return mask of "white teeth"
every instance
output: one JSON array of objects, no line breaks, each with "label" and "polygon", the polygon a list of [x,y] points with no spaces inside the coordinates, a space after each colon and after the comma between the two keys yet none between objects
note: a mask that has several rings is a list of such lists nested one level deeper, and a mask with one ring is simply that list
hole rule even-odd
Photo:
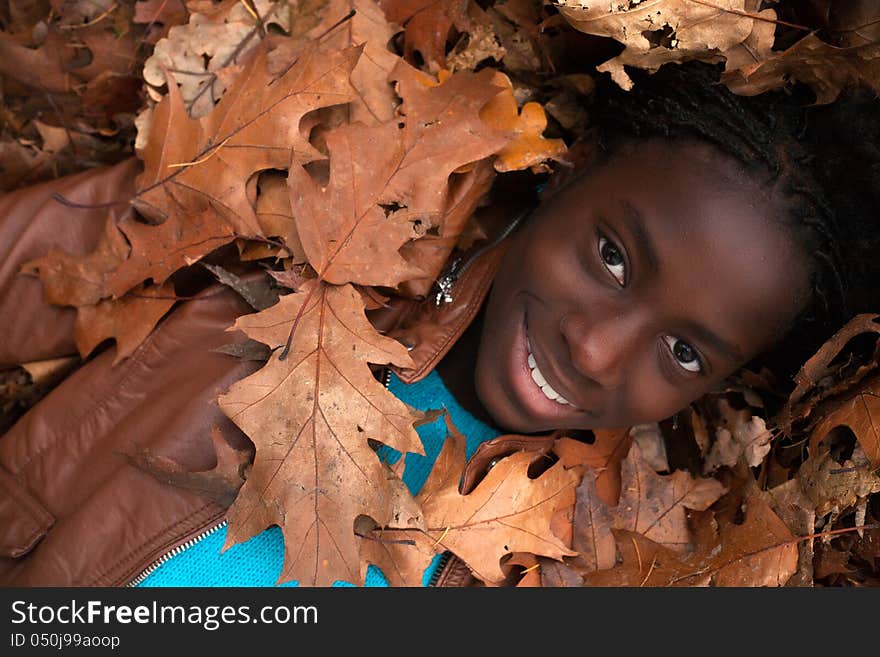
[{"label": "white teeth", "polygon": [[541,390],[547,398],[561,404],[572,405],[568,400],[563,397],[551,387],[537,366],[536,361],[530,350],[530,345],[527,340],[527,346],[529,350],[527,361],[530,369],[531,377],[535,383]]},{"label": "white teeth", "polygon": [[535,365],[531,370],[531,376],[533,380],[538,386],[542,388],[548,384],[539,369]]}]

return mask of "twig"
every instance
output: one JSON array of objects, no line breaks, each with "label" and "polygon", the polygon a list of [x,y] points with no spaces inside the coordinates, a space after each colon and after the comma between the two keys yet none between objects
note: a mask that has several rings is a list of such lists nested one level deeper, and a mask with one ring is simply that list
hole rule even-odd
[{"label": "twig", "polygon": [[215,155],[226,143],[233,136],[230,135],[212,149],[208,155],[198,160],[191,162],[168,164],[166,168],[180,168],[194,166],[205,162]]},{"label": "twig", "polygon": [[90,21],[80,24],[59,26],[61,30],[74,30],[87,28],[96,24],[108,16],[120,6],[115,1],[112,6]]},{"label": "twig", "polygon": [[785,26],[809,32],[813,31],[811,28],[804,26],[777,19],[772,19],[753,13],[720,6],[707,0],[688,0],[691,2],[716,9],[723,12],[738,15],[756,20]]}]

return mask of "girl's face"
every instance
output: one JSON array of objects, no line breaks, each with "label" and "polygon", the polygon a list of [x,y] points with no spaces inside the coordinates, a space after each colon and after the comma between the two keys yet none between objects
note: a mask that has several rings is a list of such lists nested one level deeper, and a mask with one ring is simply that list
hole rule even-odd
[{"label": "girl's face", "polygon": [[490,293],[476,368],[476,389],[481,402],[500,426],[515,432],[625,427],[664,419],[708,391],[779,338],[804,305],[809,294],[809,263],[779,219],[786,210],[779,194],[759,182],[709,145],[649,141],[631,145],[542,204],[513,238]]}]

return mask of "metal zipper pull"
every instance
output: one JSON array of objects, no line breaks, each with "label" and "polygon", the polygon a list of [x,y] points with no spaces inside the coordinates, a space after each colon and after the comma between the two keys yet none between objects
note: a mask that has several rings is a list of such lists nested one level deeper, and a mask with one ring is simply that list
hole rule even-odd
[{"label": "metal zipper pull", "polygon": [[443,304],[447,304],[453,301],[452,289],[458,279],[471,265],[482,254],[498,245],[512,233],[532,211],[535,207],[529,207],[516,216],[492,241],[465,255],[454,260],[443,275],[437,279],[435,283],[438,289],[435,295],[435,305],[439,307]]}]

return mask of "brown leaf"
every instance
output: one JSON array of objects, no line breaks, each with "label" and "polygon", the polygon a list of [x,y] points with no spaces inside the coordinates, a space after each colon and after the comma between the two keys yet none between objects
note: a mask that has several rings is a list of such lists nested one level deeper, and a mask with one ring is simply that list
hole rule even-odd
[{"label": "brown leaf", "polygon": [[365,576],[367,567],[371,564],[379,568],[391,587],[422,587],[424,573],[437,553],[436,542],[423,533],[407,530],[386,529],[369,536],[362,538],[360,543],[362,568],[362,576]]},{"label": "brown leaf", "polygon": [[820,518],[830,512],[838,514],[855,506],[859,499],[880,491],[880,478],[872,469],[872,465],[868,463],[865,453],[857,445],[853,451],[852,457],[841,463],[836,462],[828,449],[817,443],[810,448],[811,456],[800,467],[797,474],[797,481],[810,504],[805,505],[812,509]]},{"label": "brown leaf", "polygon": [[182,267],[198,261],[206,255],[234,239],[234,227],[211,207],[199,212],[187,212],[182,209],[169,215],[165,221],[158,225],[153,225],[128,217],[119,222],[118,227],[124,233],[131,248],[127,258],[120,263],[113,272],[105,276],[103,296],[120,297],[135,286],[148,279],[158,284],[164,283],[173,273]]},{"label": "brown leaf", "polygon": [[408,61],[413,62],[413,53],[418,51],[429,70],[435,72],[446,66],[445,56],[447,40],[453,27],[463,32],[467,31],[470,24],[467,12],[468,0],[379,0],[379,4],[384,11],[388,20],[403,26],[405,30],[404,53]]},{"label": "brown leaf", "polygon": [[756,497],[750,497],[745,500],[746,509],[744,522],[740,525],[721,524],[719,542],[722,550],[714,557],[715,546],[701,545],[697,555],[702,554],[712,575],[712,583],[717,586],[783,586],[797,569],[798,556],[797,542],[787,527],[773,512],[767,503]]},{"label": "brown leaf", "polygon": [[[400,564],[411,563],[416,570],[408,571],[407,581],[415,581],[430,558],[429,552],[450,551],[467,563],[475,576],[488,585],[502,585],[506,578],[504,559],[515,552],[558,558],[575,555],[550,530],[551,521],[557,511],[573,504],[577,469],[567,469],[558,462],[535,479],[528,478],[528,470],[536,454],[522,450],[499,460],[471,492],[462,496],[459,486],[465,466],[465,440],[446,415],[447,438],[429,476],[416,499],[422,507],[426,529],[402,534],[381,532],[382,537],[391,536],[416,540],[416,546],[401,544],[386,544],[383,549],[389,554],[373,557],[381,569],[403,570]],[[414,550],[421,556],[400,554]]]},{"label": "brown leaf", "polygon": [[131,452],[124,455],[131,465],[146,472],[158,480],[177,487],[195,491],[225,506],[232,502],[246,478],[246,472],[252,456],[251,450],[237,450],[230,446],[217,427],[212,427],[211,436],[216,456],[216,465],[209,470],[192,472],[186,470],[177,462],[167,457],[153,453],[147,448],[135,446]]},{"label": "brown leaf", "polygon": [[369,127],[351,124],[333,130],[326,136],[330,159],[330,180],[325,186],[313,179],[304,167],[292,165],[289,176],[291,204],[301,242],[311,265],[322,279],[337,284],[351,282],[366,285],[396,286],[401,281],[425,275],[399,253],[401,246],[418,236],[411,222],[422,217],[425,223],[433,223],[446,204],[449,174],[462,165],[485,158],[502,147],[507,138],[480,122],[479,110],[498,90],[490,84],[491,72],[477,74],[459,73],[438,85],[407,65],[398,65],[394,73],[403,102],[401,119]]},{"label": "brown leaf", "polygon": [[514,171],[529,168],[534,172],[546,171],[545,161],[555,159],[565,153],[566,145],[562,139],[547,139],[542,136],[547,124],[547,120],[544,110],[538,102],[528,102],[519,110],[513,92],[513,86],[509,78],[497,71],[492,83],[505,89],[493,98],[480,112],[481,119],[495,128],[513,133],[514,139],[499,152],[495,164],[495,169],[500,172]]},{"label": "brown leaf", "polygon": [[[576,0],[560,0],[559,11],[573,27],[588,34],[613,38],[626,47],[619,55],[597,67],[600,72],[608,72],[622,88],[631,89],[632,83],[623,66],[633,66],[654,72],[665,63],[698,60],[713,62],[721,61],[724,53],[751,39],[746,46],[751,51],[765,52],[772,42],[773,32],[755,28],[756,20],[748,15],[748,10],[756,4],[754,0],[730,0],[724,3],[671,0],[661,0],[657,2],[623,3],[614,4],[596,3],[586,6]],[[775,19],[775,12],[770,9],[761,13],[762,18]],[[734,50],[733,57],[739,61],[741,55]],[[760,38],[761,44],[753,43]]]},{"label": "brown leaf", "polygon": [[279,296],[279,291],[270,284],[271,279],[266,276],[243,278],[219,266],[206,263],[201,264],[212,273],[219,282],[231,288],[243,298],[254,310],[261,311],[277,303]]},{"label": "brown leaf", "polygon": [[340,579],[360,584],[358,545],[353,528],[356,517],[366,515],[381,527],[392,521],[398,490],[388,484],[386,470],[367,442],[373,439],[401,451],[423,452],[409,409],[374,379],[367,363],[407,365],[410,359],[403,345],[376,332],[366,320],[360,295],[350,286],[333,287],[312,279],[265,311],[239,318],[234,327],[274,349],[284,346],[292,332],[289,352],[279,348],[261,370],[235,384],[218,399],[221,409],[256,443],[256,459],[247,481],[229,511],[228,546],[248,539],[274,523],[281,526],[285,539],[285,559],[280,581],[297,580],[304,586],[326,586]]},{"label": "brown leaf", "polygon": [[573,521],[573,532],[572,549],[578,552],[578,556],[572,559],[572,563],[580,572],[589,572],[608,569],[615,565],[617,556],[614,536],[611,529],[612,519],[607,504],[601,499],[596,483],[596,470],[588,469],[576,491],[576,500]]},{"label": "brown leaf", "polygon": [[[250,51],[260,43],[260,31],[256,19],[246,4],[237,0],[225,0],[208,11],[196,11],[190,16],[187,24],[176,26],[170,30],[167,37],[159,40],[143,67],[143,77],[153,98],[158,101],[162,96],[156,91],[166,84],[166,70],[172,72],[174,80],[169,86],[179,86],[179,95],[191,118],[200,118],[210,113],[226,91],[228,82],[234,78]],[[281,21],[282,29],[290,27],[285,18],[289,12],[288,2],[268,0],[251,0],[264,24]],[[180,5],[179,0],[168,0],[168,4]]]},{"label": "brown leaf", "polygon": [[831,337],[823,345],[801,368],[794,378],[796,385],[779,415],[781,424],[790,431],[793,420],[808,416],[815,404],[832,394],[839,393],[847,387],[857,383],[867,374],[874,371],[873,363],[867,366],[860,367],[854,372],[849,372],[841,382],[840,373],[830,365],[835,360],[851,339],[861,334],[880,333],[880,315],[868,314],[861,314],[854,317]]},{"label": "brown leaf", "polygon": [[821,419],[810,434],[810,451],[814,453],[820,441],[826,437],[836,426],[848,426],[856,436],[872,468],[880,467],[880,375],[866,380],[852,392],[840,398],[828,403]]},{"label": "brown leaf", "polygon": [[743,587],[784,585],[797,568],[797,542],[785,525],[760,498],[753,497],[746,500],[745,520],[742,525],[722,524],[719,532],[711,513],[700,514],[700,519],[705,526],[696,532],[701,538],[695,552],[682,554],[666,548],[635,532],[614,530],[622,562],[614,568],[584,575],[585,586],[734,586]]},{"label": "brown leaf", "polygon": [[505,579],[500,563],[501,557],[514,552],[525,552],[557,559],[575,554],[550,532],[550,521],[556,510],[572,504],[578,477],[575,470],[568,470],[558,462],[535,479],[528,478],[528,469],[535,455],[525,452],[518,452],[500,460],[468,496],[459,493],[459,480],[465,464],[463,448],[454,444],[464,442],[447,418],[448,438],[436,465],[418,498],[421,503],[427,528],[426,533],[441,547],[451,551],[465,561],[479,579],[488,583],[499,583]]},{"label": "brown leaf", "polygon": [[259,180],[259,191],[256,201],[256,216],[263,234],[267,236],[281,238],[284,248],[282,255],[291,259],[293,263],[306,263],[306,258],[296,228],[290,205],[290,199],[286,176],[275,171],[261,173]]},{"label": "brown leaf", "polygon": [[685,509],[705,510],[725,492],[725,487],[715,479],[694,479],[686,471],[678,470],[667,476],[659,476],[642,459],[638,445],[634,443],[622,465],[621,480],[621,495],[617,506],[610,510],[614,528],[636,532],[674,551],[683,551],[689,546],[690,540],[687,526]]},{"label": "brown leaf", "polygon": [[168,283],[161,286],[146,286],[131,291],[123,297],[113,300],[105,299],[93,305],[86,305],[79,307],[74,330],[74,336],[78,351],[85,358],[104,340],[112,338],[116,340],[116,353],[114,364],[132,354],[176,301],[173,285]]},{"label": "brown leaf", "polygon": [[54,248],[46,255],[22,264],[21,272],[39,275],[44,288],[44,296],[47,302],[56,305],[87,306],[95,304],[107,296],[106,281],[129,254],[129,247],[123,235],[117,226],[115,218],[111,216],[106,221],[104,231],[95,250],[86,256],[73,256]]},{"label": "brown leaf", "polygon": [[158,224],[179,211],[200,212],[212,208],[242,236],[260,235],[260,228],[244,184],[253,173],[265,169],[287,169],[292,161],[305,162],[321,157],[300,134],[299,123],[303,115],[317,108],[348,102],[352,97],[348,75],[360,55],[360,48],[351,48],[331,53],[307,53],[281,78],[274,80],[266,69],[264,48],[259,48],[250,62],[211,113],[196,122],[188,118],[175,84],[170,84],[168,96],[155,108],[149,141],[141,153],[146,169],[137,179],[139,209]]},{"label": "brown leaf", "polygon": [[790,80],[796,80],[809,85],[816,94],[816,104],[827,104],[833,102],[845,87],[862,84],[876,92],[880,91],[880,41],[846,48],[838,48],[823,41],[812,32],[784,51],[770,58],[749,67],[727,72],[722,77],[722,81],[735,93],[750,96],[786,86]]}]

